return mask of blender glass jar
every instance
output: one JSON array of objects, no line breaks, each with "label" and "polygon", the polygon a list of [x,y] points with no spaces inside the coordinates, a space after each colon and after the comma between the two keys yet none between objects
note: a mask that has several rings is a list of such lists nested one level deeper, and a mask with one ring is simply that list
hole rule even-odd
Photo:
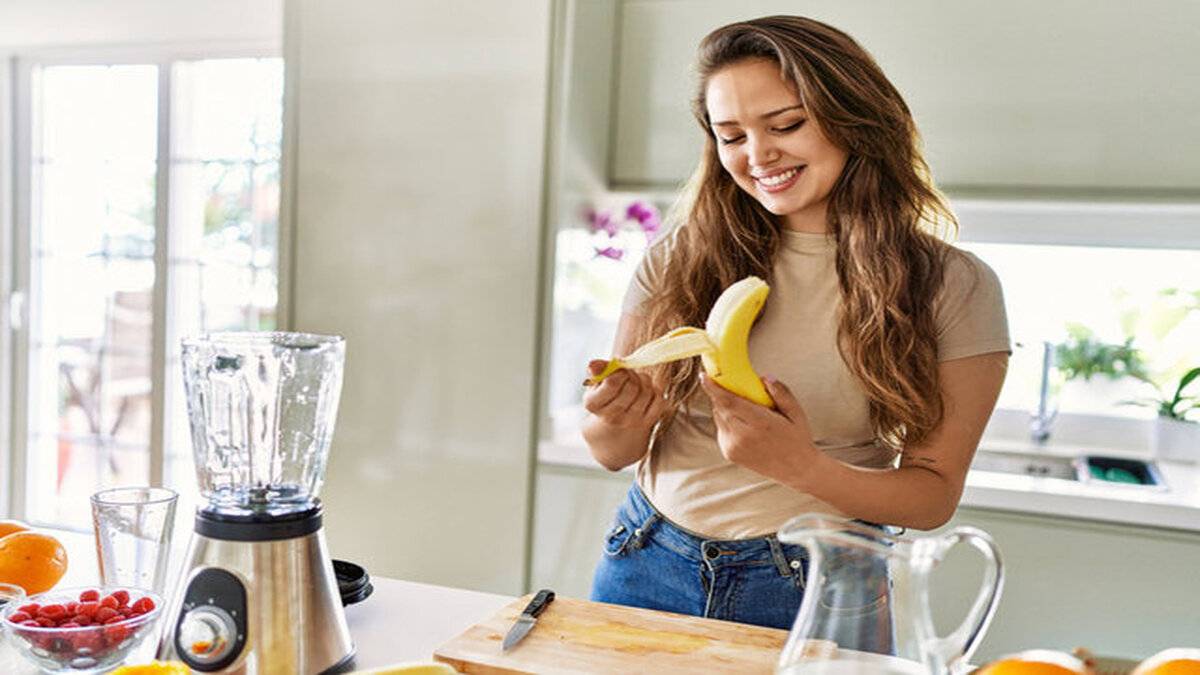
[{"label": "blender glass jar", "polygon": [[201,495],[208,500],[208,508],[222,513],[276,515],[312,508],[323,478],[340,395],[344,360],[344,339],[339,336],[278,332],[230,332],[209,334],[182,340],[182,364],[197,478]]}]

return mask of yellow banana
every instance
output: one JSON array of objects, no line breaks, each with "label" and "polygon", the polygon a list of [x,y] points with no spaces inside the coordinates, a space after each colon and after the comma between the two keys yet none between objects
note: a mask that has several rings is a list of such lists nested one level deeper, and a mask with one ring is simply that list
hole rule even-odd
[{"label": "yellow banana", "polygon": [[584,384],[597,384],[614,372],[623,368],[633,369],[700,356],[707,375],[720,385],[741,396],[762,405],[773,407],[774,403],[751,364],[748,353],[749,332],[769,293],[769,287],[761,278],[751,276],[732,284],[718,298],[708,316],[703,330],[693,327],[681,327],[643,345],[627,356],[610,360],[601,373],[589,378]]}]

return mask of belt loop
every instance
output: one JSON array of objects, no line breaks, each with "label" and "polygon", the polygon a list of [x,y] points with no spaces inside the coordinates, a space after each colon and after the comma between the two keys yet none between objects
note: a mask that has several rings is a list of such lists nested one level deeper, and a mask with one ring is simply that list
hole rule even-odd
[{"label": "belt loop", "polygon": [[794,572],[789,563],[783,550],[782,545],[775,535],[769,535],[767,540],[771,553],[772,558],[781,576],[790,577]]},{"label": "belt loop", "polygon": [[644,541],[650,530],[659,518],[658,513],[652,513],[640,526],[635,529],[629,543],[635,548],[640,548],[644,545]]}]

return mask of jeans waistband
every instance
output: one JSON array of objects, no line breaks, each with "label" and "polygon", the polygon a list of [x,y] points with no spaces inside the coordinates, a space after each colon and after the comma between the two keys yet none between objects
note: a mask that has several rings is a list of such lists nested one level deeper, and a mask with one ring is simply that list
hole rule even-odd
[{"label": "jeans waistband", "polygon": [[649,538],[680,555],[715,568],[727,565],[773,564],[784,575],[795,574],[800,568],[800,560],[809,558],[804,546],[781,543],[775,535],[733,540],[712,539],[686,529],[674,523],[658,512],[645,496],[638,485],[634,484],[622,509],[634,526],[629,545],[640,546]]}]

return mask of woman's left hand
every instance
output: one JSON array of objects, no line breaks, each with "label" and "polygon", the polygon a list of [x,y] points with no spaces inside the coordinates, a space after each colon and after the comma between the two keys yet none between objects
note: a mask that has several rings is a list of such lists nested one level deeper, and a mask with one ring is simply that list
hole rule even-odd
[{"label": "woman's left hand", "polygon": [[702,373],[701,382],[712,403],[714,421],[717,428],[717,440],[723,455],[729,460],[783,484],[795,487],[804,484],[809,469],[820,454],[815,447],[806,414],[799,402],[784,384],[771,378],[763,378],[763,383],[776,405],[775,409],[760,405],[727,390]]}]

